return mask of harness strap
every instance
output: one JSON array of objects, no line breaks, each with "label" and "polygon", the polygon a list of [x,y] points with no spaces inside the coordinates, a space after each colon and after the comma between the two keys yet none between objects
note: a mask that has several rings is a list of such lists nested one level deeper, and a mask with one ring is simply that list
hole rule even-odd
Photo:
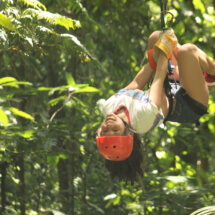
[{"label": "harness strap", "polygon": [[165,92],[169,102],[169,109],[168,114],[165,120],[164,119],[164,123],[165,123],[168,116],[172,114],[173,110],[174,102],[174,96],[172,92],[171,91],[171,86],[168,79],[168,73],[165,79],[164,84]]},{"label": "harness strap", "polygon": [[164,120],[164,125],[166,121],[166,119],[167,119],[169,115],[171,115],[174,110],[173,108],[174,106],[174,102],[175,98],[172,92],[171,91],[172,88],[169,82],[168,76],[173,74],[172,72],[174,68],[170,63],[168,60],[168,72],[164,81],[164,86],[165,92],[169,102],[169,109],[167,117]]}]

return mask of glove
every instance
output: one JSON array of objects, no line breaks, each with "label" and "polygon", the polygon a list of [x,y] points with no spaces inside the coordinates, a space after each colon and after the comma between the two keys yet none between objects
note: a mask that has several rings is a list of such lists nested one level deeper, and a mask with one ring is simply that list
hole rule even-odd
[{"label": "glove", "polygon": [[176,46],[178,42],[178,41],[175,35],[173,30],[172,29],[168,29],[166,30],[160,34],[160,38],[159,39],[156,43],[154,47],[155,52],[154,53],[154,58],[157,63],[157,61],[161,50],[168,58],[169,58],[173,50]]},{"label": "glove", "polygon": [[[154,49],[151,49],[147,51],[148,60],[150,67],[154,70],[156,70],[157,66],[157,62],[158,58],[157,54],[156,54]],[[172,59],[173,55],[171,54],[169,57],[169,59]]]}]

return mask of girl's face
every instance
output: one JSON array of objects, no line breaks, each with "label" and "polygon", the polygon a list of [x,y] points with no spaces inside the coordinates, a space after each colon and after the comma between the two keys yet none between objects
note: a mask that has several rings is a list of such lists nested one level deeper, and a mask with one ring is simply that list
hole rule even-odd
[{"label": "girl's face", "polygon": [[107,115],[105,119],[101,125],[100,129],[100,136],[119,136],[124,134],[125,126],[123,123],[123,121],[115,114],[113,113],[111,113]]}]

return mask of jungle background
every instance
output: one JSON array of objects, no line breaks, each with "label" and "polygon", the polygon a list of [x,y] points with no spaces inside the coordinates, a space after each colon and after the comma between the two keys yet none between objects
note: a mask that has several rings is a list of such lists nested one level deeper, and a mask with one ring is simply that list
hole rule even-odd
[{"label": "jungle background", "polygon": [[[12,214],[29,215],[45,214],[72,215],[97,215],[101,214],[112,215],[183,215],[190,214],[199,208],[215,205],[215,88],[210,88],[210,104],[208,114],[201,118],[199,126],[168,123],[142,138],[144,149],[144,178],[137,184],[133,185],[111,180],[104,166],[104,160],[98,152],[95,143],[96,131],[102,119],[99,109],[95,103],[100,99],[106,99],[118,90],[128,84],[138,71],[144,64],[148,36],[155,30],[161,30],[160,13],[160,1],[156,0],[90,0],[0,0],[0,146],[0,178],[1,182],[0,197],[0,213],[4,215]],[[170,0],[167,7],[175,16],[172,26],[181,44],[186,43],[195,43],[213,59],[215,59],[215,0]]]}]

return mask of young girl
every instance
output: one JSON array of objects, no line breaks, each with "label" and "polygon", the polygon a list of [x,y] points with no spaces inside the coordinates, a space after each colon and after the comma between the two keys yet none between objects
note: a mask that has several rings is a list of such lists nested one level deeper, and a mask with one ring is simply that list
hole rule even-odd
[{"label": "young girl", "polygon": [[[144,134],[151,131],[165,121],[170,121],[182,123],[194,123],[203,115],[207,112],[208,102],[208,88],[207,81],[212,87],[215,82],[215,63],[210,60],[208,56],[194,45],[192,44],[179,45],[173,31],[169,29],[162,33],[158,31],[151,34],[148,41],[148,62],[138,73],[128,86],[109,98],[104,104],[102,111],[105,118],[98,130],[98,135],[96,139],[97,145],[100,152],[106,160],[106,166],[113,178],[115,177],[123,181],[129,181],[133,182],[138,180],[138,177],[143,175],[143,171],[141,165],[143,159],[140,140],[138,138],[137,134]],[[170,59],[170,64],[174,66],[173,75],[169,76],[170,81],[173,80],[172,88],[168,83],[164,84],[167,80],[167,69],[169,65],[169,57]],[[153,80],[150,88],[146,91],[141,91],[153,75]]]}]

